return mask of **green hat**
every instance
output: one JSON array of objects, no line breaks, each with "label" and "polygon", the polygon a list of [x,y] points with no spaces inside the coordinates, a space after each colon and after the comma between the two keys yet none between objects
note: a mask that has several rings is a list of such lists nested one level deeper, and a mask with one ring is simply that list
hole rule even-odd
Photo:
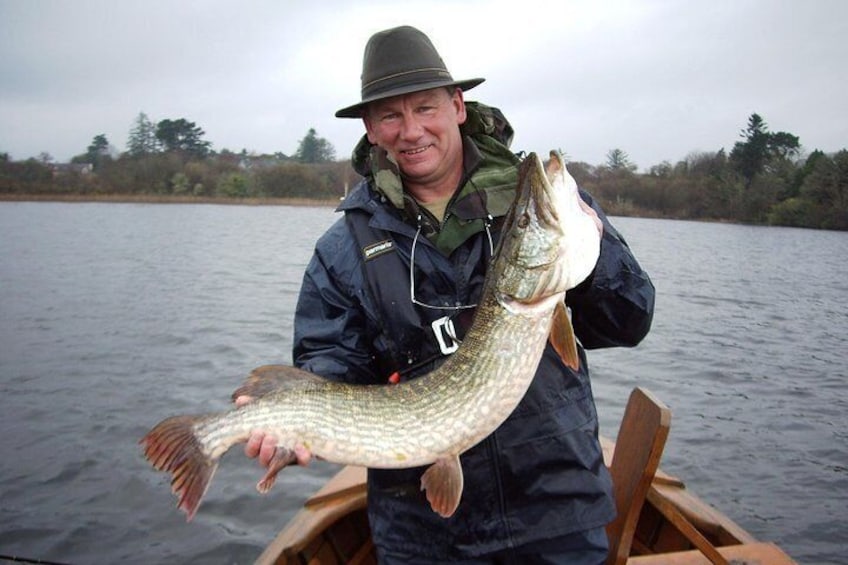
[{"label": "green hat", "polygon": [[418,29],[408,26],[401,26],[376,33],[369,40],[364,51],[361,93],[362,100],[358,103],[339,110],[334,114],[338,118],[360,118],[365,105],[374,101],[404,94],[441,87],[456,86],[465,91],[477,86],[486,79],[480,78],[458,81],[453,79],[429,38]]}]

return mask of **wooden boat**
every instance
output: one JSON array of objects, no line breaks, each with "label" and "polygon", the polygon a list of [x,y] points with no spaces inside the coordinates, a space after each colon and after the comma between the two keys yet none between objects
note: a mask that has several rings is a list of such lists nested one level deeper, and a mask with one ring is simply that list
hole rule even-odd
[{"label": "wooden boat", "polygon": [[[605,459],[613,477],[618,516],[607,528],[611,546],[608,564],[655,565],[662,564],[695,565],[719,563],[776,565],[795,562],[775,544],[759,541],[729,518],[697,497],[678,479],[663,472],[658,466],[670,425],[670,410],[646,390],[638,388],[631,393],[617,438],[618,448],[613,441],[602,437]],[[377,564],[367,517],[366,469],[358,467],[344,467],[307,501],[304,506],[258,558],[257,564]]]}]

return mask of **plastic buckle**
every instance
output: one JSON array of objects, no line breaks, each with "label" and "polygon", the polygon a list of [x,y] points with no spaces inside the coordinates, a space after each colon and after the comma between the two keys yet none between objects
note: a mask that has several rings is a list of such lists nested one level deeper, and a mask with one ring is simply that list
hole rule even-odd
[{"label": "plastic buckle", "polygon": [[440,350],[443,355],[448,355],[453,353],[459,348],[460,342],[456,335],[456,331],[453,323],[450,317],[446,316],[435,320],[430,324],[439,345]]}]

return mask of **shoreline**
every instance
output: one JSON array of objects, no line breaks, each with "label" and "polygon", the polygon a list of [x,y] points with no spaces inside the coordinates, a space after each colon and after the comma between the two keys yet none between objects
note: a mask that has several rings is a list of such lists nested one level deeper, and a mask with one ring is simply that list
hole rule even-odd
[{"label": "shoreline", "polygon": [[254,206],[266,205],[271,206],[291,206],[336,207],[340,200],[324,199],[294,198],[270,198],[246,197],[242,198],[220,197],[199,197],[187,195],[126,194],[32,194],[0,193],[0,202],[53,202],[76,203],[128,203],[151,204],[208,204]]},{"label": "shoreline", "polygon": [[[242,198],[181,195],[135,194],[41,194],[19,193],[0,193],[0,202],[51,202],[74,203],[119,203],[142,204],[198,204],[244,206],[328,207],[335,209],[340,203],[342,199],[317,199],[290,197],[246,197]],[[797,229],[823,229],[821,228],[771,225],[739,222],[724,218],[692,218],[667,216],[647,210],[619,209],[614,205],[607,212],[607,216],[714,223],[757,226],[764,227],[791,227]]]}]

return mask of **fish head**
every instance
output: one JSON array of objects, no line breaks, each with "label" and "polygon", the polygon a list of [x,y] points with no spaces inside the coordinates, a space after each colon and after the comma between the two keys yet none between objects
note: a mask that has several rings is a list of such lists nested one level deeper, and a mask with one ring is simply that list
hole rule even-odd
[{"label": "fish head", "polygon": [[580,206],[577,185],[567,170],[560,154],[552,150],[550,159],[545,165],[535,153],[528,154],[521,165],[516,197],[503,228],[499,250],[494,266],[499,294],[521,303],[529,304],[554,296],[562,295],[588,277],[596,264],[600,248],[600,234],[594,221]]}]

